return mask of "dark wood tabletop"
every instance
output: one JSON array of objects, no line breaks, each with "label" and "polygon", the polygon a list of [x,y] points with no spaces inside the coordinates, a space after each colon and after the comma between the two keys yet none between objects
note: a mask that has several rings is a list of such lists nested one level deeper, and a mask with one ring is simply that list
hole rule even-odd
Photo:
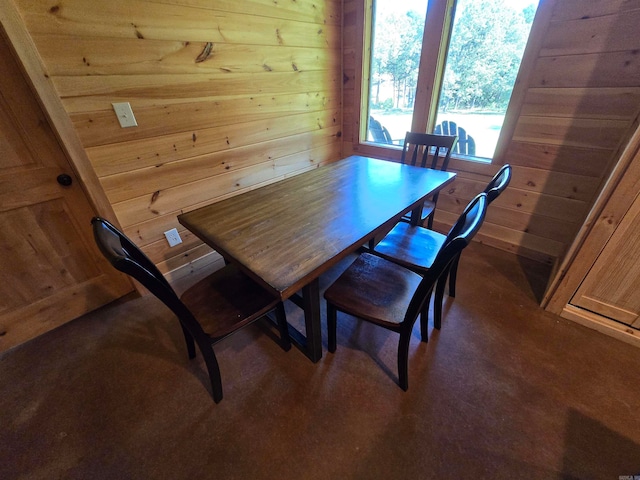
[{"label": "dark wood tabletop", "polygon": [[[393,225],[406,213],[420,206],[427,197],[454,180],[455,174],[359,156],[352,156],[345,159],[192,211],[178,216],[179,222],[230,261],[238,264],[246,273],[283,300],[289,298],[309,284],[342,258],[360,247],[376,234]],[[319,306],[313,305],[314,315],[319,316]]]}]

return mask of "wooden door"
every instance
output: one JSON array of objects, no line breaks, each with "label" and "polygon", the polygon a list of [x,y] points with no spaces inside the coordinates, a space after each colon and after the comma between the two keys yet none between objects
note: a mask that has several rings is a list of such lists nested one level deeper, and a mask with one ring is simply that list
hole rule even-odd
[{"label": "wooden door", "polygon": [[[69,162],[12,53],[12,49],[0,27],[0,321],[0,351],[6,350],[132,291],[132,283],[112,268],[100,255],[93,241],[90,220],[94,212],[70,166]],[[68,187],[58,183],[57,176],[66,174],[72,183]]]},{"label": "wooden door", "polygon": [[637,196],[631,207],[625,215],[581,284],[570,303],[640,330],[640,196]]}]

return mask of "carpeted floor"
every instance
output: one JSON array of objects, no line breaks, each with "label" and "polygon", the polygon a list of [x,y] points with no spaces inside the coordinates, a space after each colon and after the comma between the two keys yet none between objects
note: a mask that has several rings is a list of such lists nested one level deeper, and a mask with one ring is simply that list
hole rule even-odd
[{"label": "carpeted floor", "polygon": [[[447,301],[442,331],[432,333],[428,344],[420,343],[417,324],[411,346],[408,392],[396,386],[396,335],[340,315],[337,353],[326,352],[326,330],[323,360],[313,365],[297,348],[285,353],[273,340],[274,334],[266,324],[256,323],[216,346],[226,398],[218,405],[213,403],[202,358],[189,362],[179,327],[172,315],[153,297],[122,299],[0,356],[0,479],[437,479],[616,479],[625,475],[640,474],[640,349],[541,311],[537,302],[548,273],[545,267],[474,242],[464,254],[460,265],[457,299]],[[288,305],[289,322],[298,324],[302,318],[296,307]],[[337,270],[323,280],[328,283]]]}]

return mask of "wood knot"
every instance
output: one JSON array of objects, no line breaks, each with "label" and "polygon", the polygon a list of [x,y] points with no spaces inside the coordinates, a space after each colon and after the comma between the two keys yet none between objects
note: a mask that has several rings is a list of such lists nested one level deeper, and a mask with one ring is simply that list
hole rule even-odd
[{"label": "wood knot", "polygon": [[204,47],[202,51],[198,56],[195,61],[195,63],[200,63],[205,61],[211,54],[213,46],[213,42],[207,42]]}]

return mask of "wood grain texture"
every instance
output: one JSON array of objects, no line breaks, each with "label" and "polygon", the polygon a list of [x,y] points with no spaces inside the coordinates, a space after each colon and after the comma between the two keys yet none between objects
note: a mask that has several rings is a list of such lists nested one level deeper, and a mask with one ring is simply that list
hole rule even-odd
[{"label": "wood grain texture", "polygon": [[608,15],[618,15],[640,9],[640,2],[637,0],[611,0],[604,2],[597,0],[564,0],[558,3],[553,13],[552,21],[561,21],[578,20],[584,18],[590,18]]},{"label": "wood grain texture", "polygon": [[102,177],[127,172],[147,167],[159,167],[172,162],[223,152],[229,152],[234,149],[304,134],[333,131],[336,136],[341,130],[336,130],[340,112],[330,110],[280,117],[277,122],[268,119],[238,124],[231,130],[226,126],[195,129],[191,131],[173,133],[165,136],[158,136],[137,140],[88,148],[87,152],[96,171]]},{"label": "wood grain texture", "polygon": [[82,0],[72,0],[61,3],[48,0],[31,2],[22,0],[18,3],[26,25],[30,32],[85,37],[104,37],[161,40],[171,40],[260,45],[278,45],[339,48],[340,44],[339,25],[319,23],[255,15],[251,11],[229,12],[176,3],[160,3],[142,0],[115,0],[108,2],[95,2],[88,4]]},{"label": "wood grain texture", "polygon": [[608,120],[620,120],[627,121],[635,115],[640,105],[640,87],[622,88],[530,88],[527,93],[521,114],[529,116],[540,116],[599,119]]},{"label": "wood grain texture", "polygon": [[102,184],[110,200],[115,203],[165,190],[174,186],[186,184],[207,178],[232,173],[242,169],[267,162],[276,162],[281,158],[312,150],[335,143],[336,134],[339,127],[334,127],[259,143],[226,151],[198,156],[181,161],[164,163],[102,178]]},{"label": "wood grain texture", "polygon": [[598,255],[596,260],[571,300],[571,304],[581,307],[630,326],[639,327],[636,323],[640,316],[640,297],[637,292],[640,287],[640,276],[638,272],[640,264],[640,196],[636,196],[633,203],[620,222],[603,249]]},{"label": "wood grain texture", "polygon": [[[335,68],[336,56],[333,51],[323,48],[276,46],[265,46],[169,40],[146,40],[142,42],[138,39],[99,37],[83,38],[69,45],[67,35],[35,34],[34,39],[43,55],[56,57],[56,62],[49,65],[48,71],[51,76],[74,75],[146,75],[152,69],[161,74],[248,73],[308,71],[325,70]],[[207,54],[203,60],[197,61],[205,50]],[[206,47],[210,43],[210,50]]]},{"label": "wood grain texture", "polygon": [[551,22],[545,38],[545,43],[540,53],[541,56],[559,56],[589,54],[595,53],[599,55],[603,53],[634,50],[637,46],[637,40],[630,34],[640,22],[640,9],[628,10],[622,14],[618,12],[610,15],[591,17],[583,17],[579,19]]},{"label": "wood grain texture", "polygon": [[[76,129],[86,147],[145,139],[151,137],[158,137],[186,131],[193,135],[193,131],[222,125],[226,126],[223,137],[231,136],[241,124],[263,120],[269,120],[274,123],[284,116],[339,108],[337,96],[325,96],[322,92],[310,91],[305,93],[293,94],[228,97],[205,101],[200,98],[194,102],[138,108],[133,101],[134,112],[139,124],[135,129],[121,129],[112,110],[103,110],[72,115]],[[329,123],[325,120],[309,124],[309,129],[321,128]],[[334,124],[339,117],[333,117],[330,121]]]},{"label": "wood grain texture", "polygon": [[[131,283],[113,269],[100,254],[92,238],[89,221],[94,212],[46,114],[39,103],[5,35],[6,31],[0,26],[0,159],[0,250],[0,268],[3,280],[0,290],[0,351],[5,351],[120,297],[133,289]],[[63,187],[56,180],[59,174],[66,174],[72,183]]]},{"label": "wood grain texture", "polygon": [[346,255],[356,249],[391,222],[395,223],[405,213],[423,202],[425,198],[452,180],[454,174],[362,157],[350,157],[306,173],[179,216],[179,221],[221,254],[237,263],[256,280],[285,300]]},{"label": "wood grain texture", "polygon": [[[14,0],[24,24],[42,60],[48,80],[54,86],[122,228],[162,266],[163,272],[194,264],[193,256],[210,252],[191,237],[182,246],[169,249],[162,232],[177,227],[176,214],[306,171],[341,157],[341,83],[342,2],[338,0],[279,2],[268,0],[219,1],[197,0],[118,0],[103,2],[36,0]],[[121,129],[110,104],[130,102],[139,127]]]}]

